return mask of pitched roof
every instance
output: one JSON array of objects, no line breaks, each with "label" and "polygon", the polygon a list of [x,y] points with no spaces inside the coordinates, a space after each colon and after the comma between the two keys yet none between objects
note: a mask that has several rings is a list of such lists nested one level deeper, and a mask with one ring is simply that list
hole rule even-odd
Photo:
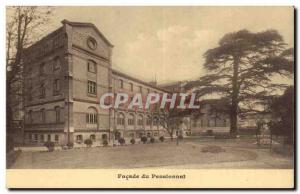
[{"label": "pitched roof", "polygon": [[92,27],[99,35],[105,42],[107,44],[111,47],[113,47],[113,46],[108,40],[100,31],[93,23],[79,22],[72,22],[65,19],[60,22],[63,24],[68,24],[72,26],[77,26],[82,27],[80,26],[87,27]]}]

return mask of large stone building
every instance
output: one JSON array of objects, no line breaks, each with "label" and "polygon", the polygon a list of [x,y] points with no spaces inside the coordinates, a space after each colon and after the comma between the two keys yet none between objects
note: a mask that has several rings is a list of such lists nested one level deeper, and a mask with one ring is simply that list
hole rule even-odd
[{"label": "large stone building", "polygon": [[139,109],[130,110],[125,107],[117,109],[104,110],[100,108],[99,103],[100,97],[107,92],[126,92],[131,96],[138,91],[145,95],[151,92],[161,93],[165,91],[155,86],[112,69],[112,52],[113,46],[93,24],[87,23],[72,22],[64,20],[61,27],[26,49],[25,53],[26,57],[24,63],[25,70],[24,75],[25,115],[24,142],[27,144],[42,144],[47,141],[53,141],[60,145],[64,145],[70,142],[77,144],[82,144],[85,139],[91,139],[96,142],[100,143],[102,139],[112,140],[119,137],[130,138],[137,138],[144,134],[148,136],[158,137],[164,135],[165,131],[159,124],[158,119],[160,113],[158,109],[153,108],[149,110]]}]

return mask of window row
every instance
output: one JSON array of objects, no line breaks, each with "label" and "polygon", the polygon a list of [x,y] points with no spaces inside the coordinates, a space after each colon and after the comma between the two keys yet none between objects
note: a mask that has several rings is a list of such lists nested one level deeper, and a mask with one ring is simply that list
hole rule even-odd
[{"label": "window row", "polygon": [[[60,122],[61,112],[61,108],[58,106],[57,106],[54,108],[55,112],[55,122],[58,123]],[[46,123],[46,110],[43,108],[44,109],[40,109],[39,114],[40,119],[39,119],[41,123]],[[28,115],[28,119],[29,123],[31,123],[32,125],[33,121],[33,111],[31,110],[29,110]]]},{"label": "window row", "polygon": [[228,123],[226,119],[219,119],[211,118],[207,118],[206,121],[206,123],[204,119],[201,119],[200,122],[198,120],[194,120],[193,123],[193,127],[226,127]]},{"label": "window row", "polygon": [[[55,72],[59,71],[61,68],[61,61],[60,57],[55,57],[53,61],[51,62],[52,66],[52,71]],[[42,75],[46,74],[47,70],[46,67],[46,63],[44,62],[40,64],[39,67],[39,74]],[[31,74],[32,69],[30,68],[29,67],[28,73]]]},{"label": "window row", "polygon": [[[158,117],[154,117],[153,119],[149,116],[147,116],[146,119],[146,125],[149,126],[152,124],[155,126],[159,125],[159,119]],[[119,113],[117,117],[117,125],[125,125],[125,115],[123,113]],[[131,126],[135,125],[135,121],[134,114],[129,114],[127,118],[127,123],[130,127]],[[137,125],[142,126],[143,126],[144,120],[144,119],[143,115],[137,115]]]},{"label": "window row", "polygon": [[[46,85],[45,83],[41,83],[39,86],[38,90],[39,94],[39,98],[42,99],[46,97]],[[59,79],[55,79],[53,82],[53,94],[54,96],[59,94],[60,92],[60,81]],[[32,95],[34,94],[33,87],[29,87],[28,92],[28,100],[31,101],[32,101],[34,96]]]},{"label": "window row", "polygon": [[[84,142],[83,135],[76,135],[76,141],[77,143],[81,143]],[[92,134],[89,136],[89,140],[90,138],[94,143],[96,140],[96,135],[94,134]],[[108,138],[107,134],[102,134],[101,138],[104,140],[108,139]]]},{"label": "window row", "polygon": [[54,135],[54,140],[52,135],[51,137],[51,134],[28,134],[29,140],[31,142],[33,142],[38,143],[38,142],[42,143],[51,141],[54,142],[59,142],[59,135],[57,134]]},{"label": "window row", "polygon": [[[118,79],[120,80],[117,80],[118,86],[120,89],[125,89],[124,85],[124,81],[122,79]],[[150,93],[150,89],[148,88],[143,88],[142,86],[138,86],[138,92],[142,93],[144,89],[145,91],[146,89],[148,95]],[[134,91],[134,85],[133,83],[129,83],[129,87],[128,90],[132,92]]]}]

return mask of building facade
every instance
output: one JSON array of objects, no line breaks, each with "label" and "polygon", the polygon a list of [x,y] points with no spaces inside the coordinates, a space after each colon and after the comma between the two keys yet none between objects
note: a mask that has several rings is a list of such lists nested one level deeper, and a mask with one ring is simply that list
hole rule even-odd
[{"label": "building facade", "polygon": [[138,138],[142,135],[146,135],[150,137],[157,137],[165,135],[164,129],[159,126],[159,115],[161,114],[158,108],[153,107],[149,110],[139,109],[129,110],[125,106],[117,109],[113,109],[105,110],[100,108],[99,103],[100,98],[104,93],[111,92],[115,93],[120,92],[127,92],[131,97],[135,93],[139,92],[145,95],[151,92],[161,93],[166,91],[155,86],[112,69],[112,52],[113,46],[93,24],[89,23],[81,23],[64,20],[61,27],[28,48],[25,51],[26,58],[24,62],[24,76],[25,116],[24,139],[25,144],[41,145],[48,141],[52,141],[59,145],[65,145],[69,142],[76,144],[83,144],[84,140],[91,139],[96,144],[105,139],[111,141],[123,136],[125,139],[134,138]]}]

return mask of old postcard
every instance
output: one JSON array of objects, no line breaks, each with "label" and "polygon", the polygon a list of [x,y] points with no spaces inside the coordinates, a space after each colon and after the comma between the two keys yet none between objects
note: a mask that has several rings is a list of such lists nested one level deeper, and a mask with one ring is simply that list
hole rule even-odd
[{"label": "old postcard", "polygon": [[169,188],[277,188],[294,189],[294,184],[294,121],[294,6],[277,7],[266,6],[260,7],[151,6],[72,6],[6,6],[6,140],[7,188],[154,188],[158,189]]}]

